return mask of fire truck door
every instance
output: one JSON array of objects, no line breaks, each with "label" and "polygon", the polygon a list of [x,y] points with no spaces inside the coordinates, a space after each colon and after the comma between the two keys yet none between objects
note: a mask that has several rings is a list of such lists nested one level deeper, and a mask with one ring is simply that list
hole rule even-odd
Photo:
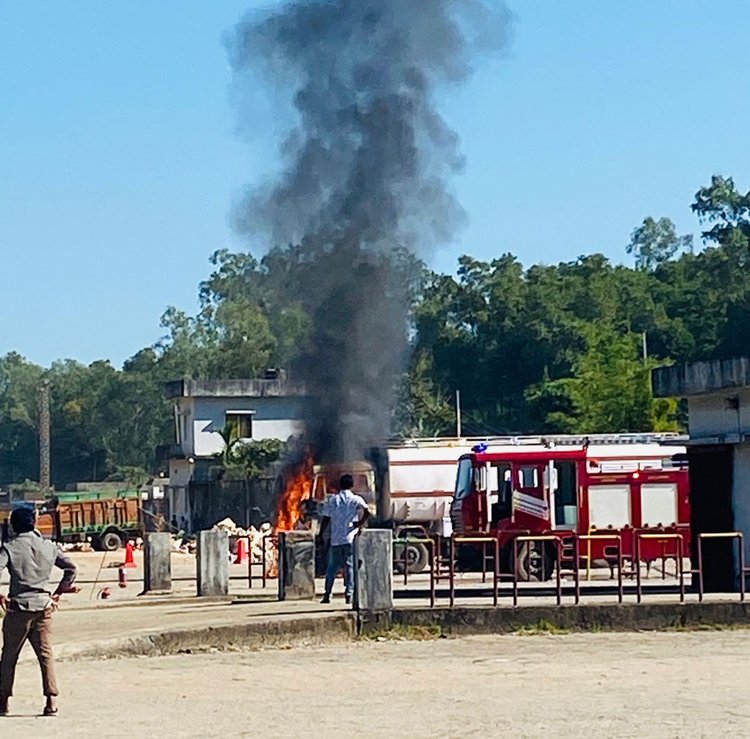
[{"label": "fire truck door", "polygon": [[544,493],[548,506],[551,528],[561,528],[563,523],[556,514],[556,494],[558,487],[557,469],[556,469],[553,461],[549,461],[545,467],[543,476],[544,484]]},{"label": "fire truck door", "polygon": [[518,462],[513,464],[513,517],[514,523],[523,528],[529,528],[533,530],[550,527],[549,503],[545,485],[546,467],[545,463]]}]

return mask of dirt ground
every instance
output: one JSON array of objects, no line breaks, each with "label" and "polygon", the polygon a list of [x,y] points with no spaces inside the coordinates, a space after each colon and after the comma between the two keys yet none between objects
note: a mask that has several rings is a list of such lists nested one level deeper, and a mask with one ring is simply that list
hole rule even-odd
[{"label": "dirt ground", "polygon": [[750,707],[746,700],[750,671],[750,631],[498,636],[418,641],[365,642],[333,647],[60,663],[60,716],[51,719],[36,716],[42,705],[39,680],[34,664],[21,665],[10,717],[0,719],[0,732],[15,737],[71,736],[90,737],[125,735],[144,737],[246,736],[281,737],[422,736],[605,737],[750,737]]}]

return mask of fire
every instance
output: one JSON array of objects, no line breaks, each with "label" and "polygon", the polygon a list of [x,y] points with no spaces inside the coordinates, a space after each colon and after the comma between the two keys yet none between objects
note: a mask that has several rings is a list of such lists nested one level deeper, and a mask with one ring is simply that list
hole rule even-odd
[{"label": "fire", "polygon": [[277,506],[275,531],[290,531],[295,530],[302,515],[301,504],[311,497],[314,473],[314,459],[310,450],[306,449],[301,463],[292,469],[287,478],[284,493],[280,496]]}]

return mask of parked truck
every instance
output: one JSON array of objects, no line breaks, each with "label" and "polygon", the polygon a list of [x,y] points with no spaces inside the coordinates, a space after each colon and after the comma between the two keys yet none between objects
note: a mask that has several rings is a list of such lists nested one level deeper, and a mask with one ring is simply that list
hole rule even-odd
[{"label": "parked truck", "polygon": [[421,572],[427,567],[429,560],[428,548],[419,542],[397,541],[405,538],[449,537],[451,533],[450,507],[454,491],[457,460],[477,443],[477,439],[449,438],[394,440],[385,445],[371,450],[370,461],[359,461],[315,466],[311,497],[314,502],[321,502],[337,488],[339,476],[344,472],[352,473],[354,480],[353,491],[367,501],[374,519],[372,526],[392,528],[396,539],[394,549],[397,570],[406,566],[411,573]]},{"label": "parked truck", "polygon": [[[650,562],[666,555],[674,558],[680,550],[676,540],[680,538],[682,557],[690,556],[689,479],[683,438],[675,435],[613,434],[584,437],[560,436],[536,440],[519,438],[515,444],[477,444],[472,451],[460,457],[457,467],[455,493],[451,509],[453,528],[458,535],[495,537],[499,542],[503,570],[516,569],[515,575],[522,580],[547,580],[554,570],[558,553],[563,551],[550,536],[566,541],[575,539],[583,543],[578,552],[588,566],[595,562],[613,561],[613,536],[619,538],[622,558]],[[513,557],[514,540],[519,536],[548,538],[534,542],[523,538],[517,545],[517,557]],[[472,555],[472,545],[461,553]]]},{"label": "parked truck", "polygon": [[116,493],[91,491],[79,492],[59,492],[42,503],[37,503],[37,528],[43,535],[63,543],[68,543],[89,540],[95,550],[113,551],[124,545],[128,539],[143,536],[143,523],[139,492],[135,490],[124,490]]}]

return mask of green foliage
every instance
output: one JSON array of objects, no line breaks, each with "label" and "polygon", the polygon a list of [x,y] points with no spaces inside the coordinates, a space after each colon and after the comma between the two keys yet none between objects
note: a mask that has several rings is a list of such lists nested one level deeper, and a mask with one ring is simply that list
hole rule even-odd
[{"label": "green foliage", "polygon": [[106,477],[106,482],[121,482],[126,483],[129,488],[139,488],[149,479],[149,475],[147,471],[141,467],[135,466],[120,465],[115,467],[114,471]]},{"label": "green foliage", "polygon": [[573,365],[573,376],[545,382],[528,392],[527,397],[531,403],[553,400],[553,409],[547,412],[546,421],[553,430],[572,433],[582,433],[675,430],[675,424],[669,424],[669,406],[661,402],[655,405],[650,386],[650,372],[654,363],[646,362],[639,356],[640,337],[632,334],[618,334],[615,330],[592,326],[587,333],[587,349]]},{"label": "green foliage", "polygon": [[282,458],[286,451],[286,443],[277,439],[264,439],[240,443],[235,451],[235,458],[237,462],[245,471],[246,477],[251,478],[259,476],[271,466]]},{"label": "green foliage", "polygon": [[626,248],[627,253],[635,255],[636,269],[642,269],[651,271],[672,258],[680,249],[692,249],[692,235],[678,236],[673,222],[667,218],[661,218],[657,221],[648,216],[639,227],[633,231],[630,241]]},{"label": "green foliage", "polygon": [[262,440],[242,441],[236,437],[236,431],[229,424],[222,433],[225,445],[224,450],[215,456],[221,460],[224,469],[232,479],[244,478],[248,479],[260,476],[283,457],[287,450],[287,444],[280,440],[271,438]]},{"label": "green foliage", "polygon": [[[750,346],[750,193],[741,193],[731,178],[716,176],[696,193],[692,208],[704,227],[704,249],[696,251],[667,218],[646,218],[633,232],[626,250],[635,257],[635,269],[613,263],[597,252],[555,265],[537,264],[525,267],[509,252],[487,261],[461,256],[455,276],[428,272],[418,259],[402,248],[383,253],[379,267],[388,273],[387,290],[409,296],[404,328],[411,338],[412,350],[393,414],[394,431],[406,435],[435,436],[455,433],[454,391],[461,391],[463,430],[467,434],[673,430],[684,426],[684,411],[675,400],[652,398],[648,371],[657,364],[746,355]],[[271,248],[261,260],[248,253],[219,250],[211,256],[212,273],[199,286],[199,309],[194,316],[169,306],[162,316],[163,338],[133,355],[120,370],[104,360],[87,365],[66,359],[43,369],[13,352],[0,358],[0,484],[38,478],[37,390],[43,378],[50,382],[53,481],[58,487],[72,481],[154,473],[156,448],[173,441],[172,405],[164,398],[163,383],[180,378],[246,378],[260,375],[267,367],[292,368],[305,361],[314,337],[316,270],[323,269],[325,245],[302,244]],[[240,443],[232,429],[224,429],[226,448],[219,461],[228,474],[258,476],[284,452],[279,441]],[[649,353],[644,362],[642,347],[644,335]]]},{"label": "green foliage", "polygon": [[429,359],[422,354],[415,354],[411,372],[403,376],[394,418],[394,430],[400,435],[406,437],[435,437],[455,433],[455,409],[445,394],[432,379]]}]

